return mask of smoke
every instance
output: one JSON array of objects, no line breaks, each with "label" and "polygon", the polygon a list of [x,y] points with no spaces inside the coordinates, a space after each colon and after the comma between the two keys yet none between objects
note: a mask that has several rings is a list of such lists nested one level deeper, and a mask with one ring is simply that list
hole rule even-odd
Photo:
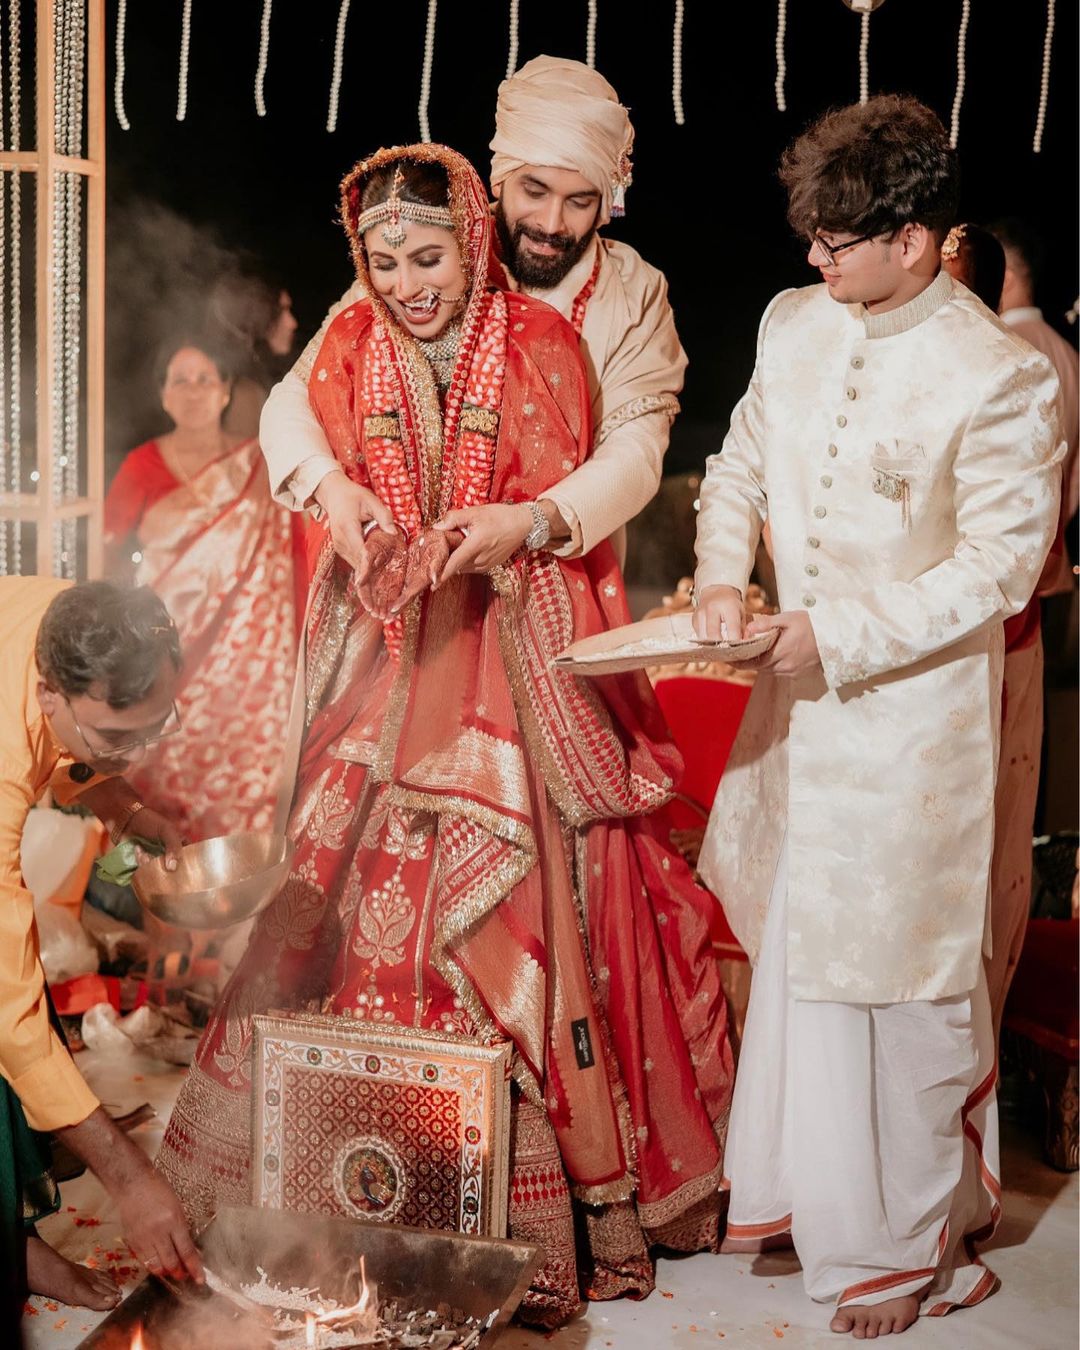
[{"label": "smoke", "polygon": [[240,272],[247,260],[223,241],[214,226],[194,224],[162,204],[148,199],[131,198],[109,209],[107,236],[106,320],[106,441],[108,481],[129,449],[170,426],[161,408],[154,377],[155,364],[162,346],[171,339],[201,329],[206,323],[206,300],[212,285],[221,277]]}]

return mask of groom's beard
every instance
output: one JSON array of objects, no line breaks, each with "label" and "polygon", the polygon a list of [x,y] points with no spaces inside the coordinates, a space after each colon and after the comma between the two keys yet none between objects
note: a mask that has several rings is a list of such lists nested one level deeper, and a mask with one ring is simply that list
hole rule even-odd
[{"label": "groom's beard", "polygon": [[[580,260],[591,245],[595,234],[595,227],[580,238],[563,235],[549,235],[520,221],[512,228],[506,218],[502,201],[496,203],[494,217],[502,259],[519,285],[527,289],[550,290],[557,286]],[[530,253],[521,246],[523,236],[559,250],[555,254],[545,257]]]}]

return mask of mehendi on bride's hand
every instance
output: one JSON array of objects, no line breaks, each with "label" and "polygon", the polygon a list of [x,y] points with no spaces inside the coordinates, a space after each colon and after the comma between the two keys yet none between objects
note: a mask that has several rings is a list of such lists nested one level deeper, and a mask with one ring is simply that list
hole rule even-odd
[{"label": "mehendi on bride's hand", "polygon": [[360,602],[373,617],[384,622],[393,616],[405,582],[408,556],[405,538],[398,530],[387,531],[379,527],[367,533],[365,544],[368,566],[363,580],[354,579],[356,593]]},{"label": "mehendi on bride's hand", "polygon": [[426,528],[410,542],[404,585],[392,612],[397,614],[414,598],[428,588],[434,588],[438,583],[452,551],[461,544],[466,536],[460,531],[445,531]]}]

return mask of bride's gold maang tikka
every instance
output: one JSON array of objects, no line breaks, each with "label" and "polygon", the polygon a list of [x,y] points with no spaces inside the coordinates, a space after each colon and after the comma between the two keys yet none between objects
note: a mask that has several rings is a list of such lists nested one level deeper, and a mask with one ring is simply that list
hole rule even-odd
[{"label": "bride's gold maang tikka", "polygon": [[383,239],[390,248],[399,248],[406,240],[405,222],[434,225],[453,230],[454,226],[452,214],[448,208],[410,201],[402,197],[401,188],[404,182],[404,176],[400,165],[395,167],[389,198],[367,209],[359,215],[356,225],[357,233],[361,236],[374,226],[385,223],[385,228],[381,231]]}]

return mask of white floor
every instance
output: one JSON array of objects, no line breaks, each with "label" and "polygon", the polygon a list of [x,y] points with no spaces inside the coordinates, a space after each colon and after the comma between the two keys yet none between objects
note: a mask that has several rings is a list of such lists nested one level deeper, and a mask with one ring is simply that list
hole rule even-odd
[{"label": "white floor", "polygon": [[[812,1350],[841,1343],[828,1329],[829,1310],[809,1302],[804,1293],[793,1253],[753,1258],[702,1256],[660,1263],[657,1293],[642,1303],[591,1304],[587,1313],[559,1331],[546,1335],[511,1329],[500,1343],[501,1350],[698,1350],[721,1341],[732,1347],[774,1347],[783,1340],[785,1350]],[[906,1350],[1067,1350],[1078,1345],[1078,1174],[1062,1175],[1041,1164],[1034,1140],[1007,1130],[1004,1148],[1004,1219],[985,1259],[1003,1282],[999,1292],[980,1306],[942,1319],[924,1319],[902,1338]],[[62,1211],[41,1225],[42,1235],[70,1259],[128,1268],[112,1210],[95,1178],[86,1175],[64,1186]],[[119,1063],[84,1052],[77,1061],[103,1101],[121,1111],[148,1100],[160,1115],[137,1129],[135,1136],[151,1155],[156,1150],[182,1074],[136,1054]],[[34,1299],[24,1323],[27,1350],[71,1350],[101,1316]]]}]

